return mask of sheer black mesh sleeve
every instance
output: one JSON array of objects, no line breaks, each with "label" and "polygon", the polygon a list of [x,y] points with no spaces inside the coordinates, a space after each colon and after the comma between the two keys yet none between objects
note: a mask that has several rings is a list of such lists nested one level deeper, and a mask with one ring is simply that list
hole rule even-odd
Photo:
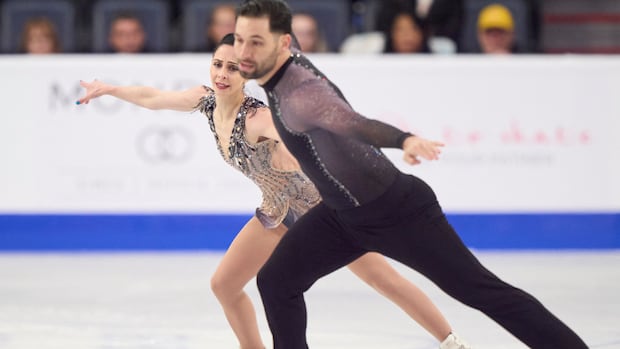
[{"label": "sheer black mesh sleeve", "polygon": [[296,89],[288,100],[290,104],[286,107],[297,118],[290,122],[298,124],[293,127],[303,132],[313,128],[325,129],[333,133],[350,138],[381,148],[400,148],[405,137],[411,134],[390,125],[377,120],[367,118],[354,111],[348,103],[333,89],[326,86],[327,82],[323,80],[315,79],[304,82]]},{"label": "sheer black mesh sleeve", "polygon": [[293,53],[290,59],[263,86],[267,94],[275,125],[286,146],[297,159],[306,175],[314,182],[324,201],[330,208],[341,209],[360,206],[380,196],[395,180],[398,170],[379,148],[386,147],[400,147],[406,133],[394,127],[379,121],[366,118],[353,110],[337,87],[333,84],[301,54]]}]

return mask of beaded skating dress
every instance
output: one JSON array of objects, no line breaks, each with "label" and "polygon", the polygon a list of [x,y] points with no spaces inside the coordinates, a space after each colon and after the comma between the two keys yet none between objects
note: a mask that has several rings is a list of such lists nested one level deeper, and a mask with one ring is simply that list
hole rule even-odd
[{"label": "beaded skating dress", "polygon": [[254,144],[247,140],[245,132],[246,118],[251,117],[257,108],[268,108],[265,104],[254,98],[246,95],[236,116],[229,144],[228,155],[224,150],[215,129],[213,114],[216,106],[215,95],[211,94],[202,98],[196,108],[207,116],[212,131],[220,154],[228,164],[240,171],[257,185],[262,193],[262,203],[256,210],[256,216],[266,228],[274,228],[285,221],[288,225],[296,220],[321,200],[318,192],[312,183],[301,170],[294,171],[282,170],[272,167],[272,155],[278,143],[277,140],[267,139]]}]

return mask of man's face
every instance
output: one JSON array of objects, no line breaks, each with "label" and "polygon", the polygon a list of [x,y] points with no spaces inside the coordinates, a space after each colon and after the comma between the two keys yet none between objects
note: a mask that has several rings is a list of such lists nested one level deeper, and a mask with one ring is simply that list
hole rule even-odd
[{"label": "man's face", "polygon": [[256,18],[239,16],[235,26],[235,39],[234,48],[235,54],[239,62],[239,68],[242,76],[247,79],[256,79],[262,82],[261,79],[270,77],[274,71],[277,59],[282,47],[280,38],[283,35],[279,34],[271,33],[269,27],[269,17],[264,17]]},{"label": "man's face", "polygon": [[208,30],[208,34],[211,39],[213,43],[217,43],[226,35],[230,33],[234,32],[235,26],[235,12],[234,7],[225,6],[217,8],[213,14],[212,23],[210,23]]},{"label": "man's face", "polygon": [[498,28],[490,28],[488,29],[479,31],[479,40],[481,48],[483,53],[492,54],[507,54],[511,53],[511,50],[514,43],[514,32]]},{"label": "man's face", "polygon": [[296,37],[298,41],[300,48],[302,52],[315,52],[318,46],[319,36],[317,24],[315,20],[311,16],[303,14],[297,14],[292,17],[292,30]]},{"label": "man's face", "polygon": [[112,26],[109,38],[110,45],[116,53],[137,53],[141,52],[145,44],[145,33],[140,22],[133,19],[117,19],[112,25]]}]

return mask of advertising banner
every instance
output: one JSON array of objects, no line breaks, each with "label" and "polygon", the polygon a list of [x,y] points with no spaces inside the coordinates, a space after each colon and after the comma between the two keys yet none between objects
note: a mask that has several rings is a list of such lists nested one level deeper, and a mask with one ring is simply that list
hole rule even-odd
[{"label": "advertising banner", "polygon": [[[577,219],[576,224],[593,224],[618,243],[620,224],[620,59],[615,57],[533,56],[496,58],[476,56],[443,57],[311,55],[312,61],[339,87],[355,110],[366,117],[382,120],[422,136],[446,143],[440,160],[411,167],[401,160],[401,150],[384,150],[401,170],[421,177],[434,188],[445,211],[451,215],[473,217],[508,215],[569,215],[571,220],[585,214],[587,221]],[[199,85],[209,85],[209,54],[180,54],[176,55],[69,55],[44,57],[0,56],[0,88],[3,98],[0,126],[0,215],[0,228],[16,232],[14,217],[72,215],[159,215],[238,216],[246,219],[260,203],[260,193],[252,182],[222,161],[206,119],[202,114],[147,110],[106,95],[82,106],[74,103],[84,92],[78,81],[97,79],[118,85],[144,85],[169,90],[180,90]],[[248,93],[264,99],[264,91],[252,80],[246,86]]]}]

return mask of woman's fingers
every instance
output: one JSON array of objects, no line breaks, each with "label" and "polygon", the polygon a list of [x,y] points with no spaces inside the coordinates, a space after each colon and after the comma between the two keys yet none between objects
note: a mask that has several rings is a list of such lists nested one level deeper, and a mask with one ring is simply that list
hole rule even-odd
[{"label": "woman's fingers", "polygon": [[92,81],[94,82],[88,82],[81,80],[79,82],[81,87],[85,88],[86,90],[86,94],[75,102],[77,105],[84,104],[88,104],[91,99],[95,97],[95,92],[94,90],[96,87],[97,80],[96,79]]}]

